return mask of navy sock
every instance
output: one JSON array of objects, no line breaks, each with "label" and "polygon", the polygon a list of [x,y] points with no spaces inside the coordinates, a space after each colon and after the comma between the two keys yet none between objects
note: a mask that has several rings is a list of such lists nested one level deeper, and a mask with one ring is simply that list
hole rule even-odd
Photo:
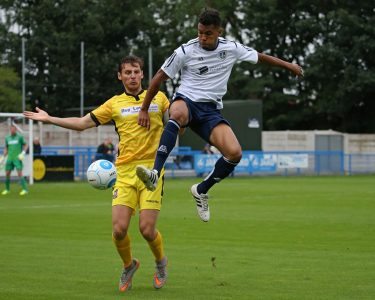
[{"label": "navy sock", "polygon": [[165,127],[161,137],[154,164],[154,169],[157,170],[159,175],[170,153],[173,149],[176,143],[177,138],[180,127],[180,125],[175,120],[171,119],[170,119]]},{"label": "navy sock", "polygon": [[211,187],[215,184],[217,183],[231,174],[239,162],[234,162],[229,160],[222,156],[223,157],[219,158],[210,174],[197,186],[197,191],[200,195],[201,193],[206,194]]}]

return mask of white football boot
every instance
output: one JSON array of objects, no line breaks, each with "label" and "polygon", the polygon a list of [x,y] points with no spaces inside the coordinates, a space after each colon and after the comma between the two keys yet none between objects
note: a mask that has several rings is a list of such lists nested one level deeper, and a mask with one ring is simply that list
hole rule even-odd
[{"label": "white football boot", "polygon": [[198,194],[197,189],[198,184],[194,184],[191,188],[191,193],[193,197],[196,202],[197,211],[199,216],[202,221],[207,222],[208,222],[210,218],[210,214],[208,202],[208,194]]},{"label": "white football boot", "polygon": [[141,165],[140,165],[136,167],[136,173],[138,177],[145,185],[148,190],[153,191],[156,189],[158,181],[158,172],[155,170],[150,170],[145,167]]}]

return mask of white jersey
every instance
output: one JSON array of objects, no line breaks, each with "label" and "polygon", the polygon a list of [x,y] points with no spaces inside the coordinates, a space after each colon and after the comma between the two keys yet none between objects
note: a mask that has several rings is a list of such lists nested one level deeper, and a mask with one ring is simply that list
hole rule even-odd
[{"label": "white jersey", "polygon": [[206,50],[201,47],[197,38],[192,40],[176,49],[172,55],[165,61],[161,68],[169,78],[173,78],[181,70],[181,84],[177,90],[177,92],[189,98],[195,102],[214,102],[219,110],[223,107],[222,98],[225,94],[227,90],[227,83],[234,64],[238,61],[247,61],[255,64],[258,60],[258,52],[251,48],[236,42],[230,41],[220,37],[217,48],[213,50]]}]

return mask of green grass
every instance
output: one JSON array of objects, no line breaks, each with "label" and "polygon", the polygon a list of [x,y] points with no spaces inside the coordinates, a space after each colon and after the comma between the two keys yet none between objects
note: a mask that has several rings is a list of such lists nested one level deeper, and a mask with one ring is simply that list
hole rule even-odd
[{"label": "green grass", "polygon": [[0,299],[143,299],[369,299],[375,299],[375,177],[228,178],[212,189],[210,202],[211,218],[210,223],[204,223],[199,220],[188,190],[195,179],[167,179],[165,196],[158,226],[164,237],[166,252],[169,258],[169,279],[166,287],[159,291],[152,289],[152,277],[154,266],[152,255],[138,231],[138,215],[133,219],[130,230],[134,256],[140,259],[142,265],[133,280],[133,289],[124,296],[117,291],[117,284],[122,265],[111,240],[111,197],[109,191],[96,191],[85,183],[70,183],[36,184],[30,188],[30,194],[25,197],[18,196],[18,186],[12,185],[13,190],[10,195],[0,197]]}]

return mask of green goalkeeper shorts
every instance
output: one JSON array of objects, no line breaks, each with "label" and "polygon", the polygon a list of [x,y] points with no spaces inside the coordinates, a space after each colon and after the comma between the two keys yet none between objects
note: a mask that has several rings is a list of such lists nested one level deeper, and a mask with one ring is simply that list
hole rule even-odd
[{"label": "green goalkeeper shorts", "polygon": [[23,169],[23,165],[22,161],[18,159],[10,160],[9,159],[6,161],[5,170],[8,171],[12,171],[14,168],[19,171]]}]

